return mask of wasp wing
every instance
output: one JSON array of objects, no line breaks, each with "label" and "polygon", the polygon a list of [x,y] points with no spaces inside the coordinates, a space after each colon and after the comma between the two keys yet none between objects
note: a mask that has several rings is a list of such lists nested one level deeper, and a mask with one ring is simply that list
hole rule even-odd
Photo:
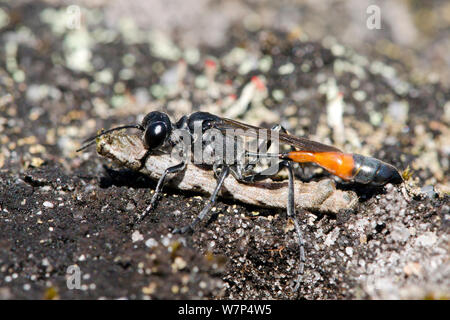
[{"label": "wasp wing", "polygon": [[238,135],[243,135],[256,138],[262,138],[269,140],[273,135],[275,139],[278,135],[279,142],[289,145],[300,151],[321,152],[342,152],[342,151],[332,146],[327,145],[304,138],[295,136],[281,132],[276,132],[272,130],[254,126],[230,119],[222,118],[220,122],[216,122],[214,125],[215,128],[227,134],[233,133],[237,129],[242,129],[235,132]]}]

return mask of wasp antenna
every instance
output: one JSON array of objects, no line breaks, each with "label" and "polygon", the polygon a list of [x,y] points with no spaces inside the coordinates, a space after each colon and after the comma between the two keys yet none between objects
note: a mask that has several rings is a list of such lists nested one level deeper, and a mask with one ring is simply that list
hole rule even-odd
[{"label": "wasp antenna", "polygon": [[95,143],[95,140],[101,136],[114,131],[130,128],[134,128],[144,131],[144,128],[140,125],[124,125],[126,126],[122,126],[103,131],[99,134],[94,136],[87,139],[82,142],[83,146],[80,148],[75,151],[77,152],[82,151],[91,145]]},{"label": "wasp antenna", "polygon": [[76,150],[76,152],[79,152],[87,148],[91,145],[94,144],[95,140],[92,141],[88,143],[83,145],[83,146]]}]

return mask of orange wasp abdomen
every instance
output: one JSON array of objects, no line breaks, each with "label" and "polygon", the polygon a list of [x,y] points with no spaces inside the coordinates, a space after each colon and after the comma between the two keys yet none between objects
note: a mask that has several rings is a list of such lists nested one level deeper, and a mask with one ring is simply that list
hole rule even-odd
[{"label": "orange wasp abdomen", "polygon": [[302,163],[310,162],[315,163],[334,175],[348,181],[353,181],[364,184],[383,185],[389,182],[396,184],[401,183],[403,180],[397,169],[393,166],[378,159],[357,154],[350,154],[332,151],[328,152],[291,151],[282,155],[282,158],[291,160],[295,162]]}]

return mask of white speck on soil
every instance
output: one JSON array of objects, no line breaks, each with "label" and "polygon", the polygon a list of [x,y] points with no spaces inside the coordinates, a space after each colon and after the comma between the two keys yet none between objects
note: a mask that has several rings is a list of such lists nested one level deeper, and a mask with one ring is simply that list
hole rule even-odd
[{"label": "white speck on soil", "polygon": [[436,243],[437,239],[437,235],[431,232],[427,232],[417,238],[416,241],[416,245],[419,245],[425,247],[431,246]]},{"label": "white speck on soil", "polygon": [[48,201],[45,201],[43,204],[44,207],[49,208],[54,208],[54,204]]},{"label": "white speck on soil", "polygon": [[136,242],[144,240],[144,238],[142,234],[138,231],[134,231],[132,235],[132,241],[133,243]]}]

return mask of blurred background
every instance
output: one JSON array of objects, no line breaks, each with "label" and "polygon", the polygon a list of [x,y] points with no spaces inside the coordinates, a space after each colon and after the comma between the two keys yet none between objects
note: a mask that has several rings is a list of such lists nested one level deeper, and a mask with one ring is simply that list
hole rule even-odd
[{"label": "blurred background", "polygon": [[[293,1],[247,0],[74,0],[0,1],[0,298],[216,298],[290,298],[325,299],[348,298],[422,298],[449,297],[448,244],[450,173],[450,1],[316,0]],[[129,220],[146,206],[153,185],[128,171],[124,172],[96,155],[94,148],[77,153],[82,141],[102,128],[140,122],[146,113],[156,110],[167,112],[173,120],[197,110],[206,111],[268,128],[279,122],[295,135],[304,136],[352,152],[379,158],[400,168],[425,198],[407,203],[400,192],[392,187],[376,191],[362,186],[337,184],[339,188],[359,193],[358,209],[333,216],[322,213],[299,212],[307,241],[308,262],[305,283],[297,297],[287,289],[296,270],[297,248],[284,215],[222,201],[217,204],[220,223],[213,220],[214,231],[197,232],[182,243],[167,236],[173,226],[188,222],[204,205],[203,198],[170,190],[152,217],[136,227]],[[66,268],[76,262],[88,276],[83,290],[68,290],[66,284]],[[310,180],[321,180],[327,173],[313,166],[304,169]]]},{"label": "blurred background", "polygon": [[[214,47],[218,47],[227,43],[228,29],[235,25],[242,25],[249,31],[271,28],[287,32],[295,31],[302,40],[324,41],[328,38],[335,38],[338,42],[371,56],[383,55],[400,62],[406,66],[414,76],[435,81],[449,82],[450,48],[450,2],[443,0],[420,1],[416,0],[384,1],[380,0],[290,0],[273,1],[267,0],[228,1],[206,0],[138,0],[134,1],[118,0],[105,1],[96,0],[92,1],[43,1],[50,4],[61,5],[73,4],[88,8],[100,8],[110,29],[120,28],[120,22],[129,17],[138,28],[159,30],[175,38],[179,44],[185,47],[204,45]],[[365,26],[369,16],[373,13],[369,7],[374,5],[380,9],[381,29],[370,29]],[[17,3],[28,1],[13,1]]]}]

